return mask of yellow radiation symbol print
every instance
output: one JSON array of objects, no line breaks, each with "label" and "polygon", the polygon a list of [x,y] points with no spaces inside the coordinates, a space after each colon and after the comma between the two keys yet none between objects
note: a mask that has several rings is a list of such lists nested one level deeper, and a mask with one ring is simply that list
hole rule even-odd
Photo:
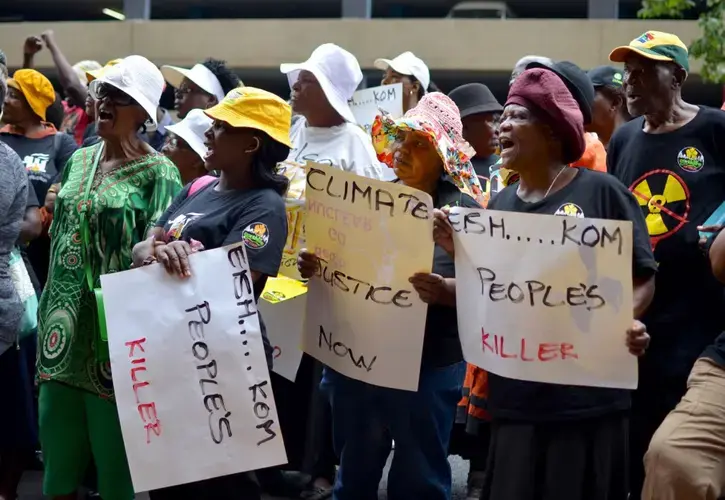
[{"label": "yellow radiation symbol print", "polygon": [[643,211],[653,246],[660,240],[670,236],[683,227],[687,220],[690,208],[690,192],[683,179],[670,170],[653,170],[644,175],[634,182],[630,188]]}]

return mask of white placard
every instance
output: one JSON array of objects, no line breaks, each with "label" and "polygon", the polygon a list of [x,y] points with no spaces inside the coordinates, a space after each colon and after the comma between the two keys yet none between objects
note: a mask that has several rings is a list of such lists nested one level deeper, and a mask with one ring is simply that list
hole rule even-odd
[{"label": "white placard", "polygon": [[433,258],[432,223],[433,199],[427,194],[405,186],[366,178],[321,165],[308,163],[306,202],[306,247],[322,259],[321,268],[308,284],[306,323],[303,345],[304,351],[344,375],[375,385],[407,390],[417,390],[427,309],[409,282],[409,277],[418,272],[430,273]]},{"label": "white placard", "polygon": [[249,271],[243,245],[200,252],[189,257],[193,276],[184,280],[170,276],[160,264],[101,277],[104,299],[114,386],[123,437],[135,491],[139,492],[287,463],[286,456],[270,382]]},{"label": "white placard", "polygon": [[364,127],[367,132],[370,133],[372,125],[381,108],[389,113],[394,118],[400,118],[403,114],[403,107],[402,84],[397,82],[396,84],[373,87],[356,91],[348,102],[355,117],[358,124]]},{"label": "white placard", "polygon": [[452,208],[450,219],[454,229],[457,302],[459,329],[464,355],[468,362],[499,375],[515,379],[562,384],[635,389],[637,384],[637,362],[625,345],[626,330],[632,325],[633,305],[632,264],[632,222],[456,208]]}]

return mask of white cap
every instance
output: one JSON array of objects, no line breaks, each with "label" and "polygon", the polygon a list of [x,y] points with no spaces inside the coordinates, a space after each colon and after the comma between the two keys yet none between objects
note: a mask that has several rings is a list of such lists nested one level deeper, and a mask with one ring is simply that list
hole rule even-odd
[{"label": "white cap", "polygon": [[192,109],[183,120],[176,124],[167,126],[166,130],[170,131],[187,142],[192,149],[204,160],[207,150],[205,143],[205,134],[212,125],[213,120],[206,115],[202,109]]},{"label": "white cap", "polygon": [[189,69],[166,65],[161,67],[161,71],[166,81],[175,88],[179,88],[184,78],[186,78],[194,83],[207,93],[216,97],[218,103],[224,99],[225,94],[219,81],[212,71],[202,64],[196,64],[193,68]]},{"label": "white cap", "polygon": [[301,70],[306,70],[313,74],[318,81],[331,106],[347,121],[355,123],[355,118],[348,104],[353,95],[363,78],[359,63],[353,54],[332,43],[326,43],[316,48],[307,61],[297,64],[280,64],[280,71],[287,76],[291,88],[297,81]]},{"label": "white cap", "polygon": [[103,75],[91,82],[91,87],[106,83],[115,87],[131,97],[145,110],[153,123],[157,125],[157,110],[165,85],[164,79],[158,68],[150,61],[143,56],[133,55],[125,58],[118,64],[109,68]]},{"label": "white cap", "polygon": [[401,54],[393,59],[376,59],[374,63],[375,67],[382,70],[386,70],[390,67],[396,72],[405,75],[415,77],[421,84],[424,90],[427,91],[430,84],[430,73],[426,64],[419,58],[415,56],[412,52],[408,51]]}]

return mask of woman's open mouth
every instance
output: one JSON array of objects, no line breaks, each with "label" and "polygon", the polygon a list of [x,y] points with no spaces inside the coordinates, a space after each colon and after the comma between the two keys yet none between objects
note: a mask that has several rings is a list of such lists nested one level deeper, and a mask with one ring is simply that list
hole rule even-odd
[{"label": "woman's open mouth", "polygon": [[112,121],[114,118],[114,114],[111,112],[105,109],[100,109],[98,110],[98,114],[97,116],[99,121]]},{"label": "woman's open mouth", "polygon": [[498,142],[500,146],[502,152],[515,146],[515,144],[513,141],[506,137],[499,137]]}]

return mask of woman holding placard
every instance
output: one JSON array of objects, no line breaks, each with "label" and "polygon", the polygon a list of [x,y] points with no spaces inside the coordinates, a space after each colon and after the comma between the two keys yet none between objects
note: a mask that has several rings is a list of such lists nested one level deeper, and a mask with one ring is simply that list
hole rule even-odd
[{"label": "woman holding placard", "polygon": [[51,233],[51,263],[49,277],[39,307],[38,359],[40,440],[45,468],[43,493],[57,500],[74,499],[91,459],[96,464],[99,494],[106,500],[132,500],[134,495],[116,406],[108,350],[99,284],[100,275],[127,270],[132,265],[132,247],[145,237],[181,187],[178,171],[171,161],[152,149],[139,138],[138,132],[149,119],[155,122],[157,109],[164,87],[163,77],[155,65],[142,56],[130,56],[91,83],[89,90],[97,105],[97,128],[101,143],[76,151],[63,171],[62,187],[57,197]]},{"label": "woman holding placard", "polygon": [[[488,410],[492,417],[492,434],[482,500],[532,500],[540,498],[563,500],[627,499],[627,449],[629,390],[562,385],[511,379],[489,373]],[[499,139],[503,166],[520,174],[520,181],[505,188],[489,202],[488,209],[517,212],[633,221],[634,318],[639,317],[649,305],[654,292],[654,275],[656,268],[645,223],[639,205],[626,187],[608,174],[566,166],[581,156],[585,146],[582,112],[563,81],[552,71],[537,68],[524,71],[512,85],[501,119]],[[635,320],[628,332],[615,332],[611,342],[626,342],[632,355],[641,355],[650,341],[643,324]],[[453,255],[452,228],[444,212],[436,211],[434,241]]]},{"label": "woman holding placard", "polygon": [[[449,499],[451,492],[451,470],[447,460],[449,439],[465,371],[458,335],[453,261],[443,248],[435,246],[432,274],[415,274],[410,280],[422,301],[428,304],[419,387],[416,393],[375,386],[347,377],[326,367],[321,387],[332,403],[334,444],[341,461],[334,489],[336,499],[376,499],[379,481],[394,439],[396,447],[388,482],[390,499]],[[448,97],[438,92],[425,95],[419,104],[398,120],[392,120],[387,115],[379,116],[373,126],[373,136],[380,160],[392,168],[399,182],[430,194],[436,207],[456,206],[477,207],[483,193],[470,161],[474,151],[462,137],[462,126],[458,109]],[[299,255],[298,266],[302,277],[311,278],[320,262],[315,255],[304,250]]]},{"label": "woman holding placard", "polygon": [[[179,194],[158,221],[149,238],[134,247],[134,264],[138,266],[158,261],[171,273],[186,279],[193,271],[189,265],[188,255],[203,249],[213,249],[240,242],[244,243],[252,275],[255,297],[259,298],[269,276],[277,276],[287,235],[287,221],[283,196],[288,186],[288,178],[277,173],[276,164],[288,157],[290,149],[289,131],[291,118],[291,107],[280,98],[266,91],[250,87],[241,87],[231,91],[220,103],[204,112],[214,122],[206,133],[205,167],[219,172],[221,177],[195,190],[195,182],[189,183]],[[152,500],[260,499],[259,485],[246,474],[237,474],[163,489],[151,492]],[[272,351],[266,336],[266,330],[260,315],[260,326],[270,367]]]}]

